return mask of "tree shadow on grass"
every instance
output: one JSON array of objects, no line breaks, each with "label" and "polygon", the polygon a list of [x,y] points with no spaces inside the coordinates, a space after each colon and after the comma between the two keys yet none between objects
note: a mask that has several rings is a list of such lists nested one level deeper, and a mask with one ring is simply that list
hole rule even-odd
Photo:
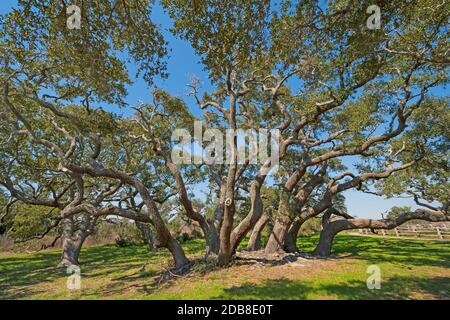
[{"label": "tree shadow on grass", "polygon": [[415,277],[395,277],[381,282],[381,289],[368,289],[365,281],[351,280],[342,283],[332,284],[319,284],[314,286],[298,281],[290,280],[285,278],[274,280],[268,280],[259,284],[252,284],[248,283],[241,285],[225,289],[222,295],[214,297],[214,299],[266,299],[299,300],[315,298],[334,299],[359,300],[396,299],[408,299],[422,297],[426,299],[450,299],[450,278],[444,277],[425,278]]},{"label": "tree shadow on grass", "polygon": [[[286,279],[270,280],[257,285],[247,284],[226,289],[220,298],[291,299],[305,299],[310,292],[320,296],[321,292],[347,299],[355,299],[408,298],[412,291],[423,292],[438,297],[447,297],[450,291],[449,278],[436,278],[428,279],[417,277],[398,277],[382,283],[382,290],[368,291],[365,283],[357,280],[311,287],[300,281],[293,281]],[[133,288],[139,282],[153,281],[158,274],[159,264],[165,259],[170,262],[170,255],[164,251],[152,254],[148,253],[144,244],[120,248],[114,245],[86,247],[82,251],[80,257],[82,275],[88,279],[110,275],[114,281],[107,286],[111,294],[119,293],[125,287]],[[347,235],[338,235],[333,246],[333,253],[341,256],[351,254],[370,263],[390,262],[408,266],[437,266],[450,268],[450,247],[442,242],[430,241],[419,241],[404,239],[388,239]],[[25,298],[36,293],[32,285],[53,281],[67,277],[66,270],[56,268],[61,252],[52,250],[25,255],[7,256],[0,257],[0,298],[7,299]],[[198,254],[204,250],[203,240],[195,240],[183,245],[188,253]],[[319,238],[317,237],[299,238],[299,247],[310,252]],[[148,264],[151,270],[128,272]],[[150,294],[153,290],[143,290]]]},{"label": "tree shadow on grass", "polygon": [[[10,256],[0,257],[0,299],[17,299],[26,297],[36,291],[35,285],[47,282],[52,282],[62,278],[67,278],[66,268],[57,268],[61,254],[60,250],[51,250],[17,256]],[[83,248],[80,257],[80,265],[82,274],[85,279],[107,275],[111,275],[120,274],[133,268],[137,268],[142,266],[151,258],[144,245],[140,246],[139,245],[122,248],[112,245],[106,245],[104,246]]]},{"label": "tree shadow on grass", "polygon": [[[158,271],[141,271],[131,274],[127,271],[135,269],[144,269],[148,263],[157,265],[167,260],[170,265],[171,259],[170,254],[165,249],[155,253],[149,253],[145,245],[132,245],[125,247],[118,247],[114,244],[88,247],[83,248],[80,254],[80,262],[81,272],[85,282],[106,276],[110,276],[115,283],[110,284],[108,289],[115,290],[119,293],[121,284],[147,278],[152,279]],[[52,282],[62,278],[66,278],[67,274],[65,268],[57,268],[61,254],[60,250],[53,250],[33,253],[0,257],[0,299],[20,299],[37,293],[37,289],[32,287],[47,282]],[[187,253],[197,253],[204,249],[204,242],[200,240],[193,240],[183,245]]]},{"label": "tree shadow on grass", "polygon": [[338,295],[341,299],[416,299],[420,297],[427,299],[450,299],[450,278],[446,277],[414,277],[397,276],[380,282],[382,288],[378,289],[369,290],[365,282],[353,280],[340,284],[330,284],[322,286],[321,289],[329,293]]},{"label": "tree shadow on grass", "polygon": [[147,251],[146,247],[142,245],[132,245],[125,247],[119,247],[115,245],[105,245],[103,246],[95,246],[91,247],[83,248],[80,254],[80,263],[83,265],[94,266],[98,264],[111,263],[111,262],[118,263],[123,263],[135,261],[144,261],[154,255]]},{"label": "tree shadow on grass", "polygon": [[38,283],[50,282],[62,277],[66,276],[65,270],[60,269],[56,267],[60,257],[60,252],[42,252],[19,257],[6,257],[0,259],[0,298],[7,299],[19,298],[27,295],[28,290],[24,288],[20,288],[18,292],[14,291],[10,292],[13,289],[24,286],[32,286]]},{"label": "tree shadow on grass", "polygon": [[[333,243],[332,252],[333,255],[349,254],[354,255],[371,263],[387,262],[415,266],[437,266],[446,268],[450,268],[450,242],[424,240],[382,238],[362,236],[347,235],[338,235]],[[298,245],[301,250],[309,251],[313,250],[318,241],[318,236],[311,237],[300,237],[298,241]]]},{"label": "tree shadow on grass", "polygon": [[306,299],[308,293],[311,289],[309,286],[302,283],[283,278],[282,279],[272,280],[267,280],[260,284],[245,284],[224,289],[224,293],[212,299],[258,299],[256,300],[264,299],[268,300],[279,299],[286,300],[290,299],[295,300],[299,300]]}]

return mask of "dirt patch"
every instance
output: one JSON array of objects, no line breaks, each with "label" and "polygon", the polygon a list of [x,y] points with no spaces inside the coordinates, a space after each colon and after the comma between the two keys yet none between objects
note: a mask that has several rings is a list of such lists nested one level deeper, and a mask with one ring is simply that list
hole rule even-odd
[{"label": "dirt patch", "polygon": [[236,253],[236,259],[235,261],[238,265],[244,261],[251,263],[262,263],[274,265],[279,265],[296,262],[296,261],[301,260],[305,262],[316,260],[316,258],[310,255],[297,253],[277,253],[267,254],[263,249],[258,251],[242,251]]},{"label": "dirt patch", "polygon": [[198,289],[199,285],[206,288],[210,286],[217,285],[228,288],[245,284],[258,284],[273,280],[292,280],[296,281],[309,279],[324,272],[333,272],[340,268],[338,259],[318,259],[299,254],[281,254],[267,255],[262,252],[238,252],[233,264],[226,268],[214,268],[205,273],[199,273],[193,272],[177,279],[172,279],[154,289],[164,291],[167,293],[186,293],[192,290]]}]

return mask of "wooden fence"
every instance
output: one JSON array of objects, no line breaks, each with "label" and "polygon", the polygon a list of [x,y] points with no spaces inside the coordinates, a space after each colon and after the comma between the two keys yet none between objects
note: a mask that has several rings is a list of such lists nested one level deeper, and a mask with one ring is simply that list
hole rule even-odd
[{"label": "wooden fence", "polygon": [[450,224],[446,223],[431,223],[429,224],[411,224],[403,225],[399,227],[389,230],[375,230],[376,233],[372,233],[371,229],[359,229],[359,234],[366,234],[382,236],[407,237],[421,238],[430,239],[450,239]]}]

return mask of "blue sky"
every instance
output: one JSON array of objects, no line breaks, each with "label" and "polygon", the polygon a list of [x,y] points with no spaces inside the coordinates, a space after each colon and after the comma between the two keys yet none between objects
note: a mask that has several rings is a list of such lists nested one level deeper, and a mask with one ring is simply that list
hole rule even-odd
[{"label": "blue sky", "polygon": [[[156,6],[152,14],[154,22],[160,24],[163,30],[164,35],[169,44],[171,51],[168,60],[168,69],[169,75],[168,79],[155,79],[155,85],[170,92],[174,95],[179,96],[185,100],[189,105],[193,113],[199,115],[199,110],[193,103],[192,98],[186,97],[187,90],[186,85],[189,81],[190,77],[194,75],[203,81],[203,90],[209,90],[211,86],[207,79],[207,75],[203,70],[198,56],[196,56],[190,44],[173,36],[168,30],[171,25],[171,20],[163,11],[160,6]],[[379,197],[362,193],[355,190],[351,190],[344,193],[349,214],[360,217],[375,218],[381,218],[381,213],[388,210],[393,206],[407,206],[416,207],[413,201],[409,199],[383,199]],[[147,100],[150,95],[150,91],[145,82],[136,78],[134,84],[128,87],[128,98],[127,100],[130,105],[136,105],[139,100]],[[17,4],[17,0],[1,0],[0,9],[0,15],[9,12],[11,8]],[[120,110],[110,105],[107,109],[120,114],[129,114],[131,110]],[[206,186],[200,186],[200,189],[207,188]],[[129,68],[133,71],[133,65]],[[206,190],[197,190],[200,191],[208,191]]]}]

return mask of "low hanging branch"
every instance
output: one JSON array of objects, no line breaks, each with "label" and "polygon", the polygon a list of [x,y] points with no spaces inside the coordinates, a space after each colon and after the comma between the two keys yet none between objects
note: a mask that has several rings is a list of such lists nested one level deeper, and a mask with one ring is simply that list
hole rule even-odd
[{"label": "low hanging branch", "polygon": [[364,229],[369,228],[374,230],[381,229],[393,229],[411,220],[422,220],[434,222],[450,221],[450,216],[443,211],[438,210],[436,211],[421,208],[414,211],[407,212],[400,215],[393,219],[379,219],[379,220],[359,218],[347,219],[338,219],[325,223],[323,231],[321,233],[319,243],[314,252],[315,255],[326,257],[331,254],[331,248],[334,237],[340,232],[345,230]]}]

